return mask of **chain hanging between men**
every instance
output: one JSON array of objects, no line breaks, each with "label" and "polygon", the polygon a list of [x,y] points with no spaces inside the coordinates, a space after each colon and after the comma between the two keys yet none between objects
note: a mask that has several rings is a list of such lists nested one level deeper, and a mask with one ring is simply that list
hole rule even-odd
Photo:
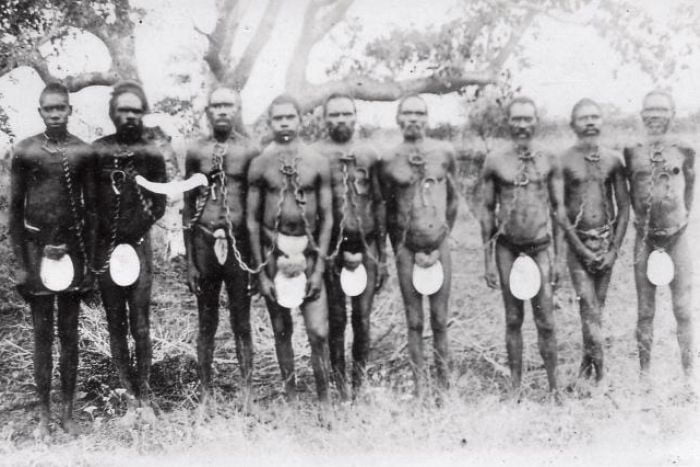
[{"label": "chain hanging between men", "polygon": [[650,173],[648,184],[648,193],[645,200],[645,210],[642,231],[642,240],[639,247],[635,253],[635,257],[634,262],[635,264],[642,260],[640,253],[643,250],[645,242],[647,241],[650,228],[650,221],[652,205],[654,200],[654,190],[660,175],[667,173],[666,164],[666,160],[663,154],[664,148],[658,145],[652,145],[649,151]]}]

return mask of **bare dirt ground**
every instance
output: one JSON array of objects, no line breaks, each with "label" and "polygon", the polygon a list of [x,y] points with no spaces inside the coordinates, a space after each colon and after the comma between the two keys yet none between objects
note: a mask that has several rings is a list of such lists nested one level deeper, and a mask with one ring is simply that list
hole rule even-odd
[{"label": "bare dirt ground", "polygon": [[[635,333],[636,298],[632,276],[632,231],[628,236],[615,270],[604,320],[608,379],[598,388],[576,379],[581,352],[580,322],[575,298],[568,279],[557,295],[557,321],[560,379],[565,389],[563,406],[552,404],[546,390],[546,379],[536,345],[536,335],[529,306],[526,314],[524,395],[520,401],[509,398],[501,294],[486,287],[482,279],[483,261],[478,223],[464,202],[451,242],[455,274],[451,298],[450,341],[452,361],[452,387],[439,407],[432,399],[418,401],[412,398],[403,312],[395,276],[378,297],[372,319],[372,349],[368,392],[354,404],[335,404],[331,414],[321,417],[316,409],[306,338],[299,316],[295,316],[295,344],[298,374],[304,391],[298,404],[284,403],[267,314],[260,299],[255,300],[253,314],[256,404],[244,411],[238,398],[239,379],[232,337],[226,313],[222,313],[216,346],[217,402],[210,410],[200,410],[196,402],[197,377],[195,361],[196,307],[184,284],[181,262],[158,265],[151,322],[154,347],[153,387],[162,412],[156,420],[145,416],[124,423],[125,403],[111,364],[103,310],[84,307],[81,323],[81,357],[76,412],[83,434],[71,439],[54,423],[52,441],[48,444],[34,440],[34,400],[31,356],[33,339],[28,308],[4,285],[0,305],[0,465],[197,465],[244,462],[248,465],[397,465],[680,465],[700,465],[699,406],[684,388],[668,289],[659,290],[652,369],[653,387],[647,393],[639,382]],[[700,220],[696,209],[687,232],[693,239],[696,272],[700,270]],[[426,355],[432,354],[429,325],[426,321]],[[59,402],[58,374],[55,370],[53,397]],[[0,266],[0,277],[8,277],[9,263]],[[0,246],[7,259],[8,249],[4,239]],[[700,287],[695,273],[696,297]]]}]

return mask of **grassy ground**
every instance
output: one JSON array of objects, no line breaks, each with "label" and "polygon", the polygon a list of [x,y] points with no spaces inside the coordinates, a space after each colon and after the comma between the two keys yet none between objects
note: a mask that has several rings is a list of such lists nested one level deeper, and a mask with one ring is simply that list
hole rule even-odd
[{"label": "grassy ground", "polygon": [[[182,263],[158,265],[151,323],[154,346],[153,388],[163,413],[155,420],[145,416],[124,424],[125,405],[110,361],[103,311],[84,307],[81,323],[81,357],[76,415],[85,434],[75,439],[63,435],[56,426],[51,444],[37,443],[31,434],[34,426],[31,322],[26,305],[3,284],[0,291],[0,464],[27,465],[208,464],[238,460],[252,465],[363,464],[448,465],[699,465],[698,406],[685,397],[668,290],[660,290],[653,357],[653,390],[647,394],[639,384],[635,337],[636,300],[631,271],[631,234],[615,270],[605,317],[606,359],[610,377],[600,388],[575,380],[581,352],[580,323],[574,295],[568,280],[556,298],[561,383],[568,387],[562,407],[550,403],[546,390],[546,378],[536,346],[536,334],[529,308],[524,329],[525,355],[524,397],[519,402],[508,398],[503,314],[500,294],[485,287],[478,224],[464,202],[457,226],[452,235],[453,261],[456,267],[451,300],[450,339],[452,362],[452,387],[439,407],[432,402],[412,400],[403,313],[395,276],[377,299],[373,317],[370,381],[367,393],[355,404],[335,404],[331,414],[321,418],[315,407],[308,348],[300,317],[295,315],[295,344],[298,371],[303,391],[300,402],[292,405],[283,402],[268,316],[259,298],[253,304],[256,402],[250,411],[242,411],[238,398],[239,378],[230,326],[223,314],[216,343],[217,401],[211,411],[200,410],[195,403],[197,384],[194,347],[196,332],[195,303],[184,285]],[[687,232],[700,241],[700,221],[695,214]],[[426,355],[431,353],[430,329],[425,330]],[[0,266],[0,277],[8,277],[8,262]],[[56,371],[54,398],[59,398]],[[6,239],[0,245],[7,258]]]}]

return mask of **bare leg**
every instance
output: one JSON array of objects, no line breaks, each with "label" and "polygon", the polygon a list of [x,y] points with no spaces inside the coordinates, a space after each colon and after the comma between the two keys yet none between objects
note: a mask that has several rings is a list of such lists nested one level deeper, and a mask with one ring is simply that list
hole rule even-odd
[{"label": "bare leg", "polygon": [[675,276],[670,285],[673,305],[673,310],[677,324],[677,338],[680,349],[682,366],[686,376],[690,377],[693,373],[694,361],[694,343],[692,315],[692,255],[685,231],[677,240],[670,252],[675,266]]},{"label": "bare leg", "polygon": [[319,296],[316,300],[310,301],[306,301],[301,307],[311,350],[311,362],[315,378],[318,397],[322,403],[328,402],[329,372],[330,366],[328,340],[328,317],[327,298],[325,288],[322,284],[321,292]]},{"label": "bare leg", "polygon": [[229,299],[230,322],[235,341],[237,358],[240,368],[244,391],[247,398],[252,388],[253,350],[252,335],[250,321],[250,295],[248,291],[249,278],[247,273],[236,266],[231,273],[226,276],[226,288]]},{"label": "bare leg", "polygon": [[637,292],[638,310],[638,318],[636,334],[642,376],[647,376],[650,368],[651,350],[653,342],[653,321],[655,313],[655,303],[656,287],[648,281],[646,274],[647,261],[650,249],[647,243],[637,234],[635,245],[635,252],[634,273]]},{"label": "bare leg", "polygon": [[[568,261],[572,282],[576,291],[580,308],[583,342],[583,355],[579,373],[579,377],[591,377],[594,369],[596,373],[596,380],[600,381],[603,376],[603,361],[602,328],[601,320],[602,312],[595,285],[598,278],[588,272],[575,254],[570,250],[568,254]],[[604,274],[609,277],[609,271]]]},{"label": "bare leg", "polygon": [[521,329],[524,317],[524,303],[513,296],[510,291],[509,284],[509,276],[515,257],[511,251],[501,245],[497,244],[495,251],[497,268],[498,268],[505,309],[506,319],[506,346],[513,390],[517,389],[521,386],[522,372],[522,352],[523,346]]},{"label": "bare leg", "polygon": [[[339,276],[334,269],[334,264],[328,264],[324,275],[324,279],[328,297],[329,333],[330,362],[336,386],[343,400],[347,399],[347,391],[345,367],[345,331],[347,322],[346,297],[341,287]],[[356,333],[353,338],[356,339]]]},{"label": "bare leg", "polygon": [[58,334],[61,347],[59,364],[63,399],[63,404],[61,420],[64,430],[69,433],[75,433],[76,428],[72,418],[73,408],[73,401],[75,389],[79,356],[78,351],[78,321],[80,306],[80,295],[71,293],[57,295],[58,311]]},{"label": "bare leg", "polygon": [[150,241],[147,237],[142,244],[140,253],[141,263],[141,273],[136,283],[128,290],[127,295],[131,333],[134,338],[138,389],[138,397],[140,401],[150,405],[151,392],[149,383],[152,358],[152,349],[150,335],[150,304],[152,280],[152,252],[150,246]]},{"label": "bare leg", "polygon": [[434,340],[434,358],[436,363],[438,382],[441,388],[447,389],[449,385],[448,374],[448,367],[449,357],[447,331],[449,297],[451,284],[451,259],[448,241],[446,238],[440,246],[440,260],[442,263],[444,274],[444,282],[442,288],[436,293],[429,297],[431,312],[431,324]]},{"label": "bare leg", "polygon": [[127,337],[128,329],[126,303],[125,293],[124,289],[114,284],[109,276],[108,272],[99,277],[99,286],[105,310],[110,340],[110,347],[113,361],[117,369],[119,375],[120,383],[130,396],[134,396],[134,389],[131,374],[130,358]]},{"label": "bare leg", "polygon": [[41,438],[49,435],[48,427],[50,414],[50,393],[52,369],[53,318],[54,295],[40,295],[27,297],[31,309],[34,329],[34,374],[39,402],[38,416],[39,420],[37,431]]},{"label": "bare leg", "polygon": [[296,399],[296,377],[294,369],[294,353],[292,345],[293,324],[290,309],[282,307],[275,302],[266,299],[267,307],[270,315],[271,323],[275,339],[275,349],[285,388],[287,400]]},{"label": "bare leg", "polygon": [[[366,366],[369,358],[370,346],[370,318],[375,294],[378,266],[366,252],[363,256],[363,264],[367,272],[367,287],[362,294],[352,299],[352,320],[353,336],[352,353],[353,357],[352,378],[352,383],[353,391],[356,395],[363,383],[365,378]],[[368,239],[368,245],[370,252],[374,258],[378,257],[375,239]]]},{"label": "bare leg", "polygon": [[553,314],[553,291],[551,281],[551,257],[550,249],[548,248],[533,256],[540,269],[542,277],[542,285],[540,291],[532,300],[534,318],[538,333],[538,347],[544,363],[547,375],[550,390],[556,391],[557,387],[557,377],[556,373],[557,361],[557,347],[555,331],[555,326]]},{"label": "bare leg", "polygon": [[422,295],[415,290],[412,283],[412,272],[414,261],[413,253],[401,244],[395,252],[399,283],[405,307],[408,331],[407,345],[412,366],[414,382],[414,391],[416,396],[422,395],[425,382],[425,370],[422,339],[424,320],[423,312]]},{"label": "bare leg", "polygon": [[210,396],[212,377],[212,368],[214,345],[214,341],[219,319],[219,298],[221,286],[221,278],[205,277],[200,280],[200,285],[201,293],[197,296],[199,329],[197,340],[197,354],[199,366],[199,372],[201,388],[202,400],[206,400]]}]

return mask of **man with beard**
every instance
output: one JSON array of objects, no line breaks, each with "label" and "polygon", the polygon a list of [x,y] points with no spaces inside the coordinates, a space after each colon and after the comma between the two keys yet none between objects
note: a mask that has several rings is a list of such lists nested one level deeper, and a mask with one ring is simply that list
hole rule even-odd
[{"label": "man with beard", "polygon": [[[653,322],[656,306],[656,285],[670,285],[674,315],[677,323],[677,338],[679,345],[683,370],[688,378],[692,375],[694,360],[692,311],[692,253],[685,230],[693,201],[695,175],[694,170],[695,151],[687,145],[668,136],[669,126],[675,114],[675,106],[671,95],[662,91],[652,91],[645,96],[641,115],[646,131],[646,141],[624,149],[624,154],[632,203],[635,215],[634,225],[636,229],[634,270],[638,302],[638,319],[636,335],[642,376],[648,376],[653,339]],[[667,277],[656,278],[661,273]]]},{"label": "man with beard", "polygon": [[382,285],[387,276],[385,244],[386,240],[385,211],[377,174],[379,157],[374,148],[353,138],[356,121],[356,109],[354,101],[349,95],[333,94],[327,98],[324,107],[324,117],[329,138],[316,144],[314,148],[330,161],[332,175],[334,224],[329,261],[325,274],[325,282],[329,300],[329,338],[331,367],[335,377],[337,387],[343,399],[347,398],[345,379],[345,330],[347,321],[346,296],[350,296],[352,305],[353,348],[352,386],[356,392],[361,387],[369,354],[370,338],[370,314],[375,293]]},{"label": "man with beard", "polygon": [[273,100],[268,111],[268,121],[275,139],[252,161],[248,173],[247,221],[253,260],[259,273],[259,287],[268,307],[275,339],[275,347],[288,399],[296,398],[296,377],[294,371],[294,355],[291,341],[293,328],[291,309],[301,307],[311,349],[311,360],[319,399],[324,404],[328,402],[328,309],[323,277],[333,221],[330,165],[328,159],[297,139],[301,118],[299,104],[291,96],[281,95]]},{"label": "man with beard", "polygon": [[403,133],[403,142],[394,148],[382,163],[380,174],[381,186],[386,204],[388,233],[395,253],[399,283],[406,311],[408,331],[408,346],[413,372],[415,395],[422,396],[426,375],[423,352],[423,295],[428,295],[438,380],[441,388],[448,388],[448,344],[447,333],[448,307],[451,278],[451,263],[448,236],[456,220],[458,201],[454,178],[455,170],[455,153],[451,145],[425,136],[428,118],[427,105],[420,95],[409,95],[401,100],[398,106],[396,120]]},{"label": "man with beard", "polygon": [[[148,110],[148,104],[144,91],[138,83],[128,81],[115,84],[109,104],[109,114],[117,133],[96,140],[92,145],[97,153],[96,172],[98,179],[98,231],[99,239],[96,258],[99,287],[106,312],[112,357],[119,374],[120,382],[131,398],[136,397],[140,403],[148,405],[150,398],[149,377],[152,357],[149,324],[149,314],[152,277],[152,251],[149,228],[164,214],[166,198],[142,189],[136,181],[138,174],[152,182],[165,182],[166,175],[164,158],[153,142],[144,138],[143,116]],[[132,369],[127,339],[129,327],[135,342],[136,369]]]},{"label": "man with beard", "polygon": [[250,321],[250,303],[248,263],[250,255],[247,230],[245,225],[246,175],[251,160],[260,153],[250,139],[234,131],[234,120],[240,111],[240,95],[233,89],[222,87],[211,92],[206,110],[213,134],[198,140],[188,148],[185,164],[186,178],[198,173],[208,174],[210,187],[188,192],[185,196],[183,219],[187,261],[187,281],[191,292],[196,294],[199,314],[199,333],[197,341],[197,351],[203,400],[209,397],[215,334],[218,326],[220,290],[223,282],[227,291],[231,327],[235,337],[237,358],[240,366],[246,398],[250,391],[253,354]]},{"label": "man with beard", "polygon": [[34,329],[34,374],[39,403],[39,419],[37,434],[42,438],[49,435],[49,410],[52,367],[52,345],[54,334],[54,302],[57,302],[57,317],[60,352],[59,362],[63,404],[61,418],[62,427],[71,434],[75,429],[72,414],[78,362],[78,322],[81,294],[92,289],[94,281],[90,270],[95,244],[95,184],[93,172],[93,154],[90,146],[68,132],[67,125],[72,109],[67,88],[60,83],[49,83],[40,94],[38,111],[45,124],[45,132],[20,141],[13,151],[11,174],[11,192],[9,233],[17,265],[15,276],[17,288],[30,306]]},{"label": "man with beard", "polygon": [[[524,299],[531,299],[534,318],[538,333],[538,347],[543,359],[550,389],[558,400],[556,371],[557,352],[553,311],[553,285],[558,281],[560,265],[555,259],[562,247],[563,239],[557,226],[557,219],[564,227],[568,224],[563,202],[563,184],[561,170],[556,156],[539,148],[532,141],[538,120],[537,110],[533,100],[527,97],[517,97],[510,102],[506,110],[512,141],[511,145],[489,154],[484,162],[483,181],[484,208],[481,220],[482,236],[485,246],[485,279],[489,287],[498,288],[500,282],[506,313],[506,344],[513,389],[520,388],[522,373],[522,327],[524,315]],[[535,263],[530,275],[524,275],[525,280],[534,280],[534,287],[530,287],[521,294],[522,281],[511,282],[514,273],[519,274],[518,268],[512,271],[517,259],[519,266]],[[555,240],[555,258],[552,257],[552,236]]]},{"label": "man with beard", "polygon": [[583,339],[583,357],[580,368],[580,376],[590,377],[595,372],[596,381],[600,381],[604,375],[601,319],[613,266],[625,234],[629,217],[629,197],[621,154],[600,146],[599,139],[602,123],[601,110],[597,103],[589,99],[582,99],[573,106],[571,117],[571,126],[577,136],[578,142],[566,151],[561,159],[565,190],[564,198],[569,221],[573,227],[566,232],[569,243],[568,262],[572,280],[579,301]]}]

